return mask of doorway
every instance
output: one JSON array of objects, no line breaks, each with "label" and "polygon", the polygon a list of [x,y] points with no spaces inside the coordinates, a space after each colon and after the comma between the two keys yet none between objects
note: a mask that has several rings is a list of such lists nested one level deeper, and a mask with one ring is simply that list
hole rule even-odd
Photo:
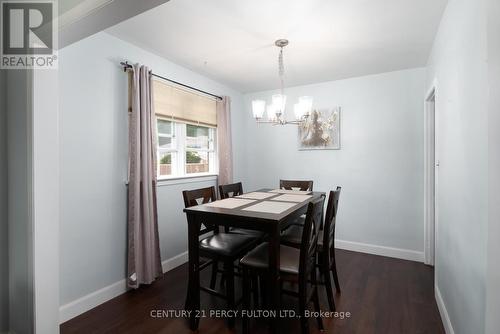
[{"label": "doorway", "polygon": [[437,241],[437,216],[438,207],[437,203],[438,195],[438,172],[439,164],[437,144],[438,142],[438,119],[436,109],[436,87],[434,84],[425,98],[425,112],[424,116],[425,132],[424,167],[425,165],[424,178],[425,182],[424,189],[425,196],[424,207],[425,214],[424,233],[424,258],[425,264],[434,266],[435,262],[435,258]]}]

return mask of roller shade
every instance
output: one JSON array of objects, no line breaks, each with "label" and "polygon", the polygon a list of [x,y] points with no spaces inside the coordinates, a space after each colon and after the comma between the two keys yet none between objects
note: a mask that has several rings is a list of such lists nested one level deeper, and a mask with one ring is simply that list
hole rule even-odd
[{"label": "roller shade", "polygon": [[153,88],[154,110],[157,115],[180,121],[211,126],[217,126],[216,115],[216,101],[212,98],[203,96],[199,94],[183,89],[174,86],[159,80],[153,80]]}]

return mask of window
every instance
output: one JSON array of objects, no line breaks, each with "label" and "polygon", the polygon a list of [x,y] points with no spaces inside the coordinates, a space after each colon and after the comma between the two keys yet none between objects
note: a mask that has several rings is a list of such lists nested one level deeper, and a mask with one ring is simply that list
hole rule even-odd
[{"label": "window", "polygon": [[216,101],[212,98],[200,95],[175,86],[160,80],[153,80],[154,109],[157,117],[157,136],[158,178],[190,176],[216,173],[216,159],[215,141],[217,124],[216,119]]},{"label": "window", "polygon": [[207,173],[214,170],[213,166],[214,158],[214,129],[208,127],[186,124],[185,150],[186,152],[186,168],[185,170],[186,174]]},{"label": "window", "polygon": [[172,177],[216,173],[215,139],[216,129],[212,127],[175,122],[157,117],[157,139],[158,147],[157,151],[158,161],[158,179]]},{"label": "window", "polygon": [[175,123],[161,119],[157,119],[157,129],[158,139],[157,137],[158,148],[157,155],[159,164],[158,169],[158,178],[174,175],[173,174],[172,166],[177,164],[178,156],[176,139],[175,132],[176,128]]}]

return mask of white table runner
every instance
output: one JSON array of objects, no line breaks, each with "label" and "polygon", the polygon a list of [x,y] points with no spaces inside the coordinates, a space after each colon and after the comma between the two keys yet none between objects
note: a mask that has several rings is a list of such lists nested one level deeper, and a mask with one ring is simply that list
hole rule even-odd
[{"label": "white table runner", "polygon": [[228,198],[226,199],[220,200],[205,204],[204,203],[205,206],[223,208],[232,209],[245,205],[255,202],[255,200],[245,199],[232,198]]},{"label": "white table runner", "polygon": [[293,190],[279,189],[276,189],[269,191],[274,193],[291,194],[296,194],[307,195],[312,193],[313,192],[309,191]]},{"label": "white table runner", "polygon": [[272,198],[271,200],[275,201],[294,202],[298,203],[303,202],[311,198],[312,197],[311,195],[293,194],[285,194]]},{"label": "white table runner", "polygon": [[296,203],[283,202],[273,201],[263,201],[259,203],[248,207],[241,209],[245,211],[250,211],[268,213],[279,214],[296,205]]},{"label": "white table runner", "polygon": [[269,197],[277,195],[275,194],[277,193],[261,192],[251,192],[249,193],[243,194],[235,197],[238,198],[243,198],[254,199],[258,200],[261,199],[265,199]]}]

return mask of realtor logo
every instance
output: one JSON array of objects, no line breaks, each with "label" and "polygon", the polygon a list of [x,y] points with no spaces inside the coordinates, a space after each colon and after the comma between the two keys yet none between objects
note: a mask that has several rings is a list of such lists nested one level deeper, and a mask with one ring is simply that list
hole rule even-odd
[{"label": "realtor logo", "polygon": [[55,10],[55,3],[52,1],[1,1],[1,16],[2,21],[1,28],[1,61],[0,68],[5,69],[23,69],[57,68],[57,56],[55,52],[56,33],[54,25],[54,19],[58,13]]}]

